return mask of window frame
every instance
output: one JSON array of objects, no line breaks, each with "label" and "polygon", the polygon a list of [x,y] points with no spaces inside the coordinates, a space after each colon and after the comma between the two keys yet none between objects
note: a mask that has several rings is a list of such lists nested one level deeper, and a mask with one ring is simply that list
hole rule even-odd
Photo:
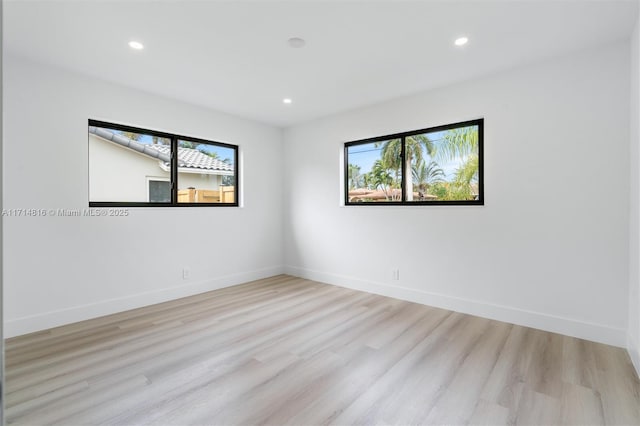
[{"label": "window frame", "polygon": [[[387,135],[347,142],[344,143],[343,157],[344,163],[343,178],[344,206],[424,206],[428,205],[441,206],[484,206],[484,118],[477,119],[437,126]],[[406,171],[405,150],[406,138],[411,136],[448,130],[478,125],[478,200],[470,200],[432,201],[406,201],[406,195],[405,181]],[[349,156],[348,151],[350,147],[371,143],[391,140],[400,138],[401,142],[402,181],[401,179],[401,200],[393,201],[349,202],[349,183],[348,179],[349,161]]]},{"label": "window frame", "polygon": [[[171,202],[166,203],[156,202],[119,202],[91,201],[90,186],[88,190],[89,207],[207,207],[239,207],[240,188],[239,157],[239,146],[227,143],[207,140],[199,138],[147,129],[138,127],[107,122],[93,119],[88,119],[88,127],[98,127],[128,132],[138,133],[168,139],[170,140],[171,158],[169,182],[171,187]],[[178,160],[177,156],[178,148],[178,141],[191,142],[202,144],[213,145],[234,150],[234,175],[235,179],[234,190],[234,203],[178,203]],[[90,165],[88,160],[88,177],[90,180]]]}]

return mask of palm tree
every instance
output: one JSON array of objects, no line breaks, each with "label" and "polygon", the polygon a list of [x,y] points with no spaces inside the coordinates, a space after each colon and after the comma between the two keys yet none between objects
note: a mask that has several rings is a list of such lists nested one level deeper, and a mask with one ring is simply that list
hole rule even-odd
[{"label": "palm tree", "polygon": [[478,154],[478,145],[479,141],[478,136],[478,130],[477,126],[469,126],[448,130],[445,134],[437,148],[437,153],[436,157],[446,161],[458,158],[464,158],[469,156]]},{"label": "palm tree", "polygon": [[361,167],[357,165],[353,164],[348,164],[348,179],[349,189],[356,189],[362,187],[364,184],[364,175],[360,174]]},{"label": "palm tree", "polygon": [[389,189],[393,189],[394,183],[394,178],[389,171],[389,168],[385,166],[381,160],[376,160],[367,178],[368,184],[383,191],[387,200],[393,200],[393,192],[389,193]]},{"label": "palm tree", "polygon": [[[413,175],[407,171],[412,170],[412,165],[423,161],[423,148],[430,157],[436,152],[433,143],[426,135],[421,134],[406,137],[405,142],[405,170],[407,170],[406,176],[403,176],[406,190],[406,201],[413,201]],[[393,139],[382,143],[381,158],[384,164],[396,172],[396,177],[401,173],[402,167],[401,161],[402,157],[402,144],[401,139]]]},{"label": "palm tree", "polygon": [[450,191],[455,198],[453,199],[469,199],[473,198],[471,183],[478,180],[479,164],[479,149],[478,130],[477,126],[470,126],[468,127],[458,128],[447,131],[437,149],[436,154],[436,159],[447,161],[457,159],[464,161],[456,171],[454,179],[450,187]]},{"label": "palm tree", "polygon": [[426,194],[431,185],[443,181],[445,176],[444,172],[436,162],[432,161],[427,164],[423,161],[412,165],[412,175],[413,181],[417,183],[418,190]]},{"label": "palm tree", "polygon": [[469,200],[474,199],[474,196],[471,184],[473,181],[477,181],[479,160],[477,155],[471,155],[465,163],[456,170],[455,177],[450,188],[452,193],[456,197],[453,199],[459,199]]},{"label": "palm tree", "polygon": [[402,165],[401,164],[402,148],[401,139],[393,139],[388,141],[375,143],[376,148],[382,146],[380,160],[380,166],[393,171],[395,175],[395,180],[398,181],[401,174]]},{"label": "palm tree", "polygon": [[207,151],[205,147],[201,145],[198,145],[197,150],[203,154],[204,154],[211,157],[211,158],[218,159],[219,157],[218,153],[214,152],[211,152]]},{"label": "palm tree", "polygon": [[375,189],[375,185],[371,182],[371,173],[365,173],[363,176],[363,187],[367,189]]}]

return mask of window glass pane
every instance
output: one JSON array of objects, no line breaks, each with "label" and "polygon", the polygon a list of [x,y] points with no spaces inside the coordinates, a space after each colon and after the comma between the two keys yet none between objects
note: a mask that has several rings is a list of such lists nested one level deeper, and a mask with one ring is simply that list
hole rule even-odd
[{"label": "window glass pane", "polygon": [[391,140],[352,145],[347,148],[347,156],[348,166],[347,174],[348,202],[396,202],[401,201],[402,174],[401,155],[402,144],[400,139],[391,139]]},{"label": "window glass pane", "polygon": [[169,181],[149,180],[149,202],[171,202],[171,186]]},{"label": "window glass pane", "polygon": [[[170,195],[168,200],[164,191],[160,200],[151,200],[151,192],[150,181],[168,181],[170,177],[170,139],[157,137],[148,134],[128,132],[101,127],[89,126],[89,201],[94,202],[170,202]],[[153,190],[160,191],[159,187]]]},{"label": "window glass pane", "polygon": [[236,191],[235,166],[235,149],[228,147],[185,140],[178,140],[178,203],[235,203]]},{"label": "window glass pane", "polygon": [[447,130],[414,135],[406,137],[407,164],[405,179],[406,202],[451,201],[472,201],[478,199],[479,153],[478,134],[478,126],[474,125]]}]

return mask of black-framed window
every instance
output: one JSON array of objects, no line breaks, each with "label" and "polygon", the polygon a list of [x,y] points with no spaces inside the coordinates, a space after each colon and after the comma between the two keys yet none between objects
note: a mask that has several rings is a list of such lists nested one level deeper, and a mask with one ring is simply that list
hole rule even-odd
[{"label": "black-framed window", "polygon": [[345,143],[344,150],[344,163],[345,205],[484,205],[483,186],[483,119],[468,121],[362,140]]},{"label": "black-framed window", "polygon": [[89,155],[89,207],[134,206],[238,206],[238,146],[168,133],[93,120],[88,120]]}]

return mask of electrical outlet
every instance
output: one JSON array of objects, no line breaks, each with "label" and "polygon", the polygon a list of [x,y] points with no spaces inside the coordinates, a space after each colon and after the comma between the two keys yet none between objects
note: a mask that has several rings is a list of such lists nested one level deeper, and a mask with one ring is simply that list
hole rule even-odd
[{"label": "electrical outlet", "polygon": [[398,269],[393,269],[392,272],[392,280],[397,281],[401,280],[400,279],[400,270]]},{"label": "electrical outlet", "polygon": [[188,267],[183,267],[182,275],[184,280],[186,280],[190,278],[190,268]]}]

